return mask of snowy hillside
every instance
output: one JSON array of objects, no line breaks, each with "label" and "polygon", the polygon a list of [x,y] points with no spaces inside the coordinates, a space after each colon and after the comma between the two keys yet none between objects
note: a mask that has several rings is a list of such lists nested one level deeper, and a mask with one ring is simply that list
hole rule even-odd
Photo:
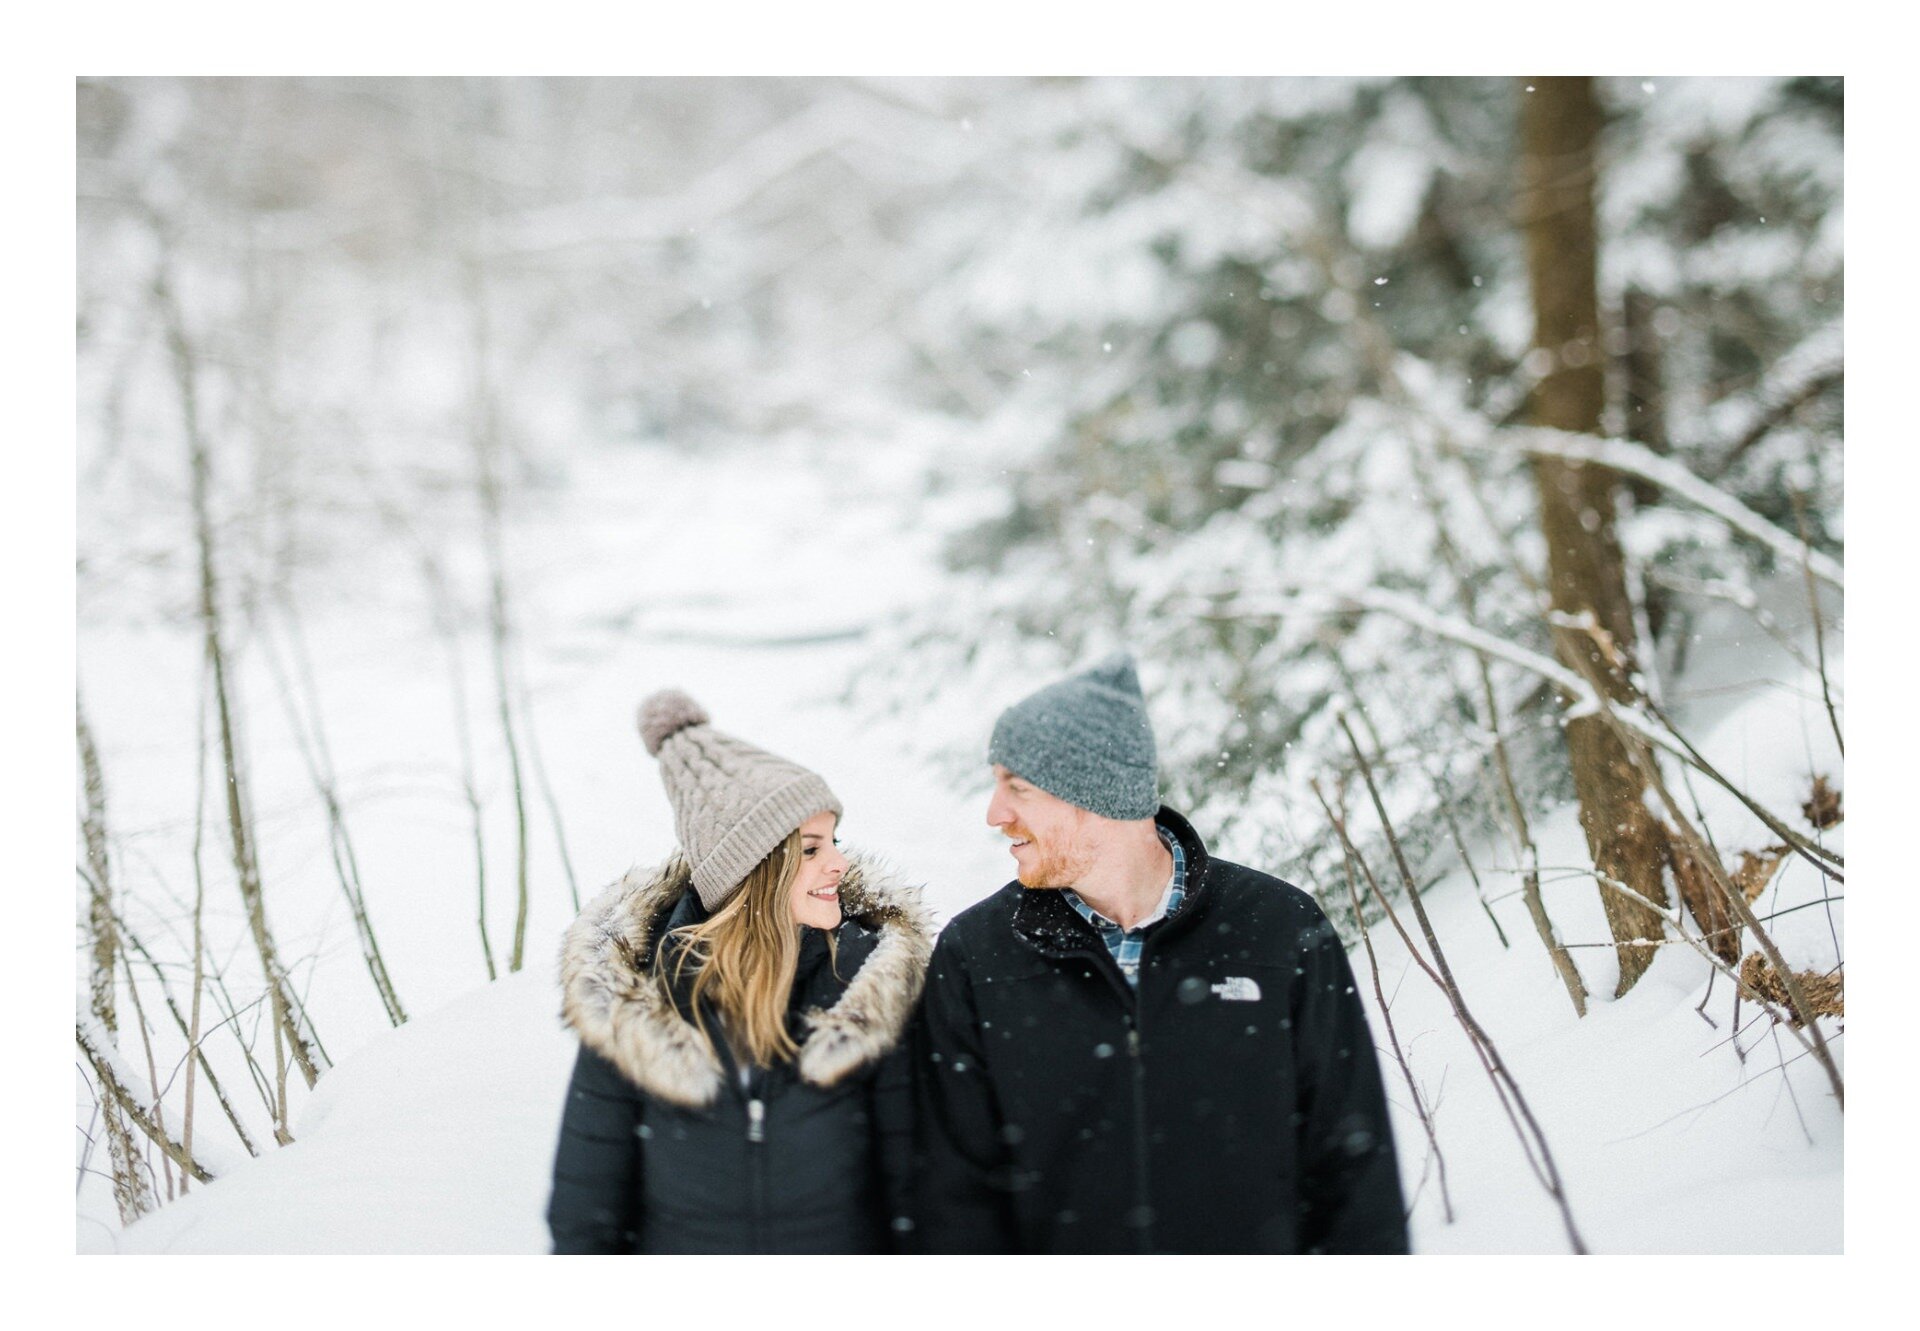
[{"label": "snowy hillside", "polygon": [[[1513,1068],[1557,1156],[1577,1223],[1595,1252],[1840,1252],[1843,1125],[1822,1078],[1808,1058],[1779,1069],[1786,1042],[1757,1021],[1731,1043],[1731,988],[1723,981],[1701,1014],[1705,964],[1673,946],[1623,1002],[1601,1003],[1579,1021],[1530,936],[1510,875],[1489,880],[1495,912],[1516,947],[1504,953],[1463,878],[1430,893],[1436,929],[1472,1003]],[[84,1243],[86,1249],[132,1252],[540,1252],[548,1244],[542,1217],[562,1096],[575,1044],[557,1023],[558,987],[545,964],[466,995],[367,1045],[325,1078],[295,1125],[296,1142],[116,1236]],[[1398,942],[1379,942],[1381,967],[1400,1037],[1433,1101],[1455,1218],[1445,1221],[1436,1178],[1428,1177],[1424,1137],[1391,1057],[1383,1057],[1417,1252],[1565,1252],[1558,1214],[1527,1171],[1518,1143],[1438,990],[1408,964]],[[1737,711],[1714,738],[1736,748],[1751,727],[1791,723],[1792,711],[1762,704]],[[1544,863],[1572,861],[1582,845],[1568,810],[1540,829]],[[1552,897],[1569,938],[1605,938],[1598,907],[1582,912],[1564,888]],[[1817,952],[1827,931],[1825,912],[1813,909],[1781,935]],[[1768,907],[1779,911],[1809,899],[1789,869]],[[1587,967],[1596,990],[1604,990],[1605,963]],[[1380,1008],[1365,994],[1379,1040]],[[1354,957],[1364,987],[1365,957]]]},{"label": "snowy hillside", "polygon": [[547,1240],[542,1212],[565,1082],[571,1069],[575,1045],[557,1023],[558,996],[550,966],[538,966],[495,983],[372,1042],[325,1077],[293,1126],[295,1141],[117,1235],[82,1232],[82,1251],[257,1253],[483,1253],[543,1251]]},{"label": "snowy hillside", "polygon": [[[1475,847],[1485,893],[1511,947],[1503,948],[1464,871],[1427,890],[1434,926],[1471,1007],[1512,1069],[1556,1158],[1574,1218],[1589,1247],[1598,1252],[1836,1252],[1841,1250],[1842,1122],[1821,1072],[1748,1004],[1733,1040],[1733,988],[1721,978],[1706,1001],[1707,964],[1676,941],[1626,999],[1611,1003],[1613,956],[1571,806],[1536,827],[1548,903],[1595,996],[1587,1018],[1577,1019],[1531,928],[1515,875],[1497,848]],[[82,1250],[140,1252],[541,1252],[547,1177],[573,1041],[561,1028],[551,958],[560,912],[548,912],[528,971],[460,994],[355,1050],[323,1078],[293,1125],[294,1145],[268,1154],[121,1233],[82,1224]],[[1566,1252],[1565,1231],[1446,1001],[1383,922],[1371,930],[1396,1031],[1433,1112],[1454,1216],[1450,1223],[1404,1079],[1389,1051],[1363,950],[1352,953],[1386,1078],[1417,1251]],[[850,827],[876,839],[910,873],[927,879],[944,915],[997,887],[1006,871],[971,799],[925,786],[907,761],[818,690],[817,646],[766,648],[751,679],[737,682],[719,669],[726,652],[652,667],[655,678],[703,679],[714,706],[746,711],[820,761],[845,792]],[[1812,771],[1839,772],[1812,678],[1777,646],[1741,636],[1729,621],[1698,658],[1697,671],[1773,681],[1723,694],[1705,682],[1691,710],[1708,755],[1775,808],[1795,807]],[[662,850],[668,822],[626,727],[618,674],[607,679],[605,764],[624,771],[607,805],[643,808],[577,834]],[[1843,928],[1841,904],[1794,910],[1820,900],[1818,875],[1790,861],[1755,907],[1800,965],[1828,959]],[[1700,792],[1713,827],[1737,849],[1765,831],[1715,791]],[[687,637],[723,637],[724,615],[685,620]],[[1343,883],[1313,884],[1338,915]]]}]

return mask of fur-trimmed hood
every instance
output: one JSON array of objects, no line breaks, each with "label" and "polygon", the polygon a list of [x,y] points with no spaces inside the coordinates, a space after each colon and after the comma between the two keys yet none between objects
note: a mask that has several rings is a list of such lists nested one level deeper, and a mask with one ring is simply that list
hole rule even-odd
[{"label": "fur-trimmed hood", "polygon": [[[670,1103],[697,1109],[712,1104],[723,1082],[724,1072],[714,1050],[682,1013],[651,967],[657,935],[681,897],[692,889],[690,866],[678,853],[652,870],[632,870],[587,905],[565,936],[561,956],[562,1016],[581,1039],[644,1091]],[[826,1088],[883,1056],[898,1042],[921,991],[935,932],[918,890],[870,859],[848,851],[849,866],[839,885],[843,916],[879,933],[872,950],[831,1008],[809,1010],[795,1070],[803,1081]]]}]

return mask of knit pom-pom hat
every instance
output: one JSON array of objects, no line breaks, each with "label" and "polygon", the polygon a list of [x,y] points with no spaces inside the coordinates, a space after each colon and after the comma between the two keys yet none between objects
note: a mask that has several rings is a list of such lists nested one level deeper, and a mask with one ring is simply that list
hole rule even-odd
[{"label": "knit pom-pom hat", "polygon": [[681,689],[666,689],[647,696],[639,708],[639,729],[648,753],[659,761],[662,781],[674,811],[678,841],[691,866],[691,878],[703,905],[711,912],[724,905],[751,870],[808,819],[823,810],[840,816],[844,808],[820,775],[712,727],[707,711]]},{"label": "knit pom-pom hat", "polygon": [[1057,797],[1111,820],[1134,820],[1152,817],[1159,806],[1157,751],[1133,657],[1123,652],[1108,657],[1086,671],[1046,686],[1006,710],[996,722],[989,745],[988,762],[1002,766]]}]

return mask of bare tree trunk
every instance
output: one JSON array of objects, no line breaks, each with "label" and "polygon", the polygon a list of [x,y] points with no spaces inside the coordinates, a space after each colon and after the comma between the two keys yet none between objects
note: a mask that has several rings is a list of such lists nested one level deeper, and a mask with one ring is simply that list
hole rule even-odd
[{"label": "bare tree trunk", "polygon": [[111,1100],[127,1119],[160,1148],[165,1156],[192,1178],[202,1182],[212,1182],[213,1175],[196,1162],[185,1148],[167,1134],[153,1113],[136,1098],[116,1062],[111,1046],[96,1028],[92,1030],[76,1022],[76,1041],[98,1080],[103,1102]]},{"label": "bare tree trunk", "polygon": [[[1844,1085],[1839,1069],[1827,1046],[1812,1003],[1761,921],[1753,914],[1743,890],[1730,879],[1718,853],[1702,832],[1688,819],[1662,777],[1650,745],[1620,722],[1605,698],[1601,699],[1601,719],[1615,729],[1623,748],[1667,810],[1677,831],[1676,844],[1687,851],[1696,867],[1710,876],[1723,904],[1754,939],[1764,957],[1780,977],[1792,1011],[1809,1038],[1803,1042],[1825,1070],[1837,1100],[1844,1109]],[[1608,650],[1604,638],[1597,643],[1604,654]],[[1575,636],[1572,629],[1561,629],[1561,636]]]},{"label": "bare tree trunk", "polygon": [[514,800],[516,837],[516,904],[513,936],[508,962],[508,971],[519,972],[523,963],[529,904],[529,830],[524,777],[511,704],[508,661],[510,630],[507,607],[508,599],[500,549],[498,487],[490,465],[483,464],[482,492],[490,560],[489,626],[498,715],[507,756]]},{"label": "bare tree trunk", "polygon": [[497,709],[513,790],[516,833],[516,906],[513,939],[508,959],[509,972],[522,969],[529,908],[529,825],[526,804],[526,783],[514,716],[510,672],[512,632],[504,549],[500,464],[501,440],[490,370],[491,341],[483,280],[476,261],[468,260],[462,269],[471,313],[474,365],[473,398],[473,436],[476,488],[482,520],[482,540],[488,575],[488,627]]},{"label": "bare tree trunk", "polygon": [[[278,659],[263,625],[261,640],[269,667],[274,676],[298,747],[328,817],[331,858],[354,924],[364,962],[392,1026],[403,1025],[408,1018],[388,971],[367,906],[363,883],[339,794],[338,781],[326,740],[318,689],[297,612],[289,596],[282,605],[287,638],[294,661],[294,672],[289,672]],[[305,694],[306,717],[302,718],[298,691]]]},{"label": "bare tree trunk", "polygon": [[1422,956],[1386,894],[1380,890],[1363,858],[1355,858],[1413,961],[1447,994],[1454,1013],[1470,1040],[1519,1139],[1532,1170],[1556,1204],[1572,1250],[1583,1256],[1589,1251],[1575,1223],[1560,1174],[1545,1137],[1520,1088],[1488,1034],[1470,1012],[1428,916],[1419,891],[1376,786],[1369,764],[1343,713],[1336,718],[1355,758],[1432,958]]},{"label": "bare tree trunk", "polygon": [[[118,1030],[114,979],[119,945],[114,912],[106,823],[106,798],[103,773],[82,702],[76,696],[76,729],[85,800],[82,828],[89,873],[89,928],[92,943],[89,959],[89,1001],[91,1013],[110,1039]],[[115,1200],[123,1224],[129,1224],[154,1208],[155,1202],[120,1104],[103,1094],[101,1108],[108,1142]]]},{"label": "bare tree trunk", "polygon": [[[198,1010],[198,1001],[208,973],[196,966],[193,1020],[183,1014],[171,991],[164,971],[124,919],[117,920],[124,944],[141,958],[152,975],[180,1034],[187,1041],[194,1060],[239,1140],[250,1156],[258,1156],[259,1151],[226,1092],[205,1052]],[[210,974],[218,986],[218,971]]]},{"label": "bare tree trunk", "polygon": [[[151,1096],[149,1111],[156,1126],[163,1135],[166,1131],[164,1104],[165,1087],[159,1077],[157,1064],[151,1043],[150,1030],[130,963],[123,953],[121,960],[126,975],[128,994],[134,1006],[138,1032],[146,1064]],[[166,1185],[166,1199],[170,1202],[176,1198],[176,1194],[171,1155],[162,1160],[163,1174]],[[184,1172],[181,1179],[181,1191],[185,1189],[187,1178]]]},{"label": "bare tree trunk", "polygon": [[1427,768],[1426,773],[1433,788],[1439,809],[1461,861],[1467,871],[1482,909],[1495,930],[1503,949],[1509,949],[1511,945],[1485,893],[1485,888],[1472,859],[1462,830],[1453,812],[1454,797],[1437,771]]},{"label": "bare tree trunk", "polygon": [[[241,1018],[246,1011],[267,1002],[267,994],[262,994],[250,1004],[238,1005],[226,984],[222,972],[216,968],[209,974],[213,982],[210,990],[222,1016],[216,1027],[225,1026],[231,1031],[240,1050],[250,1078],[265,1110],[271,1119],[277,1112],[271,1086],[266,1072],[255,1055],[252,1040],[257,1040],[257,1024],[251,1035],[242,1029]],[[283,1140],[277,1144],[289,1144]]]},{"label": "bare tree trunk", "polygon": [[1444,1160],[1427,1098],[1413,1074],[1393,1020],[1390,1003],[1382,983],[1378,961],[1360,899],[1354,869],[1358,854],[1347,832],[1344,814],[1336,814],[1315,779],[1309,783],[1335,831],[1343,851],[1343,866],[1354,920],[1369,962],[1372,984],[1393,1053],[1402,1072],[1429,1143],[1429,1152],[1436,1165],[1445,1221],[1453,1224],[1454,1216]]},{"label": "bare tree trunk", "polygon": [[[1529,916],[1567,992],[1578,1016],[1585,1017],[1587,996],[1584,982],[1565,947],[1559,942],[1540,891],[1538,855],[1513,775],[1488,659],[1483,651],[1472,652],[1479,685],[1479,700],[1476,708],[1482,728],[1491,739],[1493,766],[1498,779],[1500,802],[1512,831]],[[1418,460],[1415,469],[1436,526],[1438,552],[1452,574],[1465,622],[1478,627],[1477,599],[1465,561],[1449,532],[1446,514],[1434,480],[1424,459]],[[1538,591],[1523,565],[1514,560],[1514,569]],[[1482,908],[1493,915],[1482,892]]]},{"label": "bare tree trunk", "polygon": [[1577,1016],[1585,1017],[1587,996],[1584,981],[1565,946],[1561,943],[1545,906],[1540,883],[1539,856],[1517,788],[1499,714],[1498,703],[1486,657],[1476,654],[1481,686],[1481,701],[1486,713],[1486,723],[1493,740],[1493,757],[1504,808],[1515,840],[1516,852],[1521,868],[1524,900],[1538,935],[1566,989]]},{"label": "bare tree trunk", "polygon": [[[1590,78],[1533,78],[1521,95],[1521,214],[1528,254],[1535,319],[1535,346],[1550,367],[1535,390],[1531,415],[1536,425],[1596,435],[1605,396],[1597,294],[1597,242],[1594,205],[1595,145],[1603,117]],[[1587,651],[1611,698],[1630,700],[1634,621],[1615,524],[1616,472],[1597,466],[1535,456],[1532,461],[1548,552],[1549,591],[1553,610],[1564,615],[1592,614],[1629,665],[1618,672],[1591,646],[1566,647],[1587,641],[1561,636],[1562,649]],[[1669,831],[1645,804],[1646,786],[1623,744],[1600,716],[1570,719],[1565,730],[1581,823],[1596,867],[1656,903],[1668,900],[1661,872],[1668,859]],[[1618,995],[1630,989],[1654,958],[1654,947],[1638,941],[1662,936],[1662,916],[1619,894],[1601,893],[1619,958]]]},{"label": "bare tree trunk", "polygon": [[568,850],[559,802],[545,768],[535,723],[530,690],[525,683],[524,670],[516,670],[519,704],[531,766],[553,828],[556,845],[568,886],[573,907],[576,912],[582,908],[577,879]]},{"label": "bare tree trunk", "polygon": [[189,457],[193,524],[198,558],[198,610],[207,662],[210,668],[222,752],[233,863],[253,939],[272,998],[275,1018],[309,1088],[319,1076],[310,1044],[300,1027],[312,1027],[292,992],[267,919],[262,881],[245,797],[233,701],[227,675],[211,513],[211,461],[199,418],[194,353],[165,271],[155,277],[154,294],[164,323],[180,398]]},{"label": "bare tree trunk", "polygon": [[462,764],[462,788],[471,823],[475,856],[476,918],[489,980],[497,980],[497,968],[487,925],[487,870],[484,810],[478,791],[464,684],[464,669],[459,657],[457,637],[448,638],[449,664]]},{"label": "bare tree trunk", "polygon": [[489,980],[497,979],[497,967],[487,925],[487,867],[484,810],[478,787],[457,600],[438,555],[412,522],[403,506],[393,503],[363,471],[367,498],[379,512],[383,520],[415,549],[416,557],[430,605],[435,632],[441,639],[448,666],[449,693],[459,753],[461,788],[470,816],[475,857],[477,923]]},{"label": "bare tree trunk", "polygon": [[[193,841],[191,850],[194,882],[193,931],[193,973],[190,1000],[191,1021],[182,1025],[188,1044],[181,1145],[188,1156],[192,1154],[197,1063],[205,1058],[201,1051],[202,1000],[205,981],[205,943],[204,930],[205,880],[203,864],[208,746],[206,731],[207,680],[203,670],[196,696],[196,778]],[[165,986],[163,973],[155,966],[155,974],[162,976],[162,993],[177,1021],[180,1017]],[[233,1112],[220,1097],[231,1118]],[[217,1080],[212,1084],[219,1095]]]}]

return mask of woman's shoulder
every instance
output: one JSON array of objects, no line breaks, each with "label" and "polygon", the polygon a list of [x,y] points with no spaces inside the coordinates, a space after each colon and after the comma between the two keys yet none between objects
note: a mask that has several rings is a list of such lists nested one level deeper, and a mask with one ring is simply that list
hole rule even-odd
[{"label": "woman's shoulder", "polygon": [[661,937],[674,926],[674,914],[698,899],[691,890],[691,873],[684,856],[676,854],[652,868],[632,868],[588,902],[564,934],[559,969],[570,1025],[576,1005],[591,1009],[648,962]]},{"label": "woman's shoulder", "polygon": [[841,881],[842,924],[836,932],[835,970],[844,982],[832,1004],[809,1013],[808,1032],[796,1064],[800,1077],[817,1085],[831,1085],[855,1070],[874,1064],[898,1043],[920,995],[934,936],[931,913],[922,900],[920,888],[879,859],[855,853],[848,854],[849,870]]},{"label": "woman's shoulder", "polygon": [[849,867],[840,884],[844,931],[850,923],[867,932],[878,933],[890,927],[898,931],[924,934],[930,938],[933,932],[931,913],[925,905],[922,888],[883,858],[851,849],[847,855]]},{"label": "woman's shoulder", "polygon": [[849,852],[849,869],[839,885],[843,919],[835,934],[834,972],[849,983],[870,964],[877,964],[883,973],[877,981],[890,985],[912,985],[916,997],[936,931],[921,888],[884,861],[858,852]]},{"label": "woman's shoulder", "polygon": [[691,873],[683,856],[676,855],[652,869],[633,869],[593,899],[567,931],[561,949],[562,1018],[586,1045],[644,1091],[672,1103],[697,1108],[711,1104],[721,1086],[721,1071],[708,1042],[679,1014],[671,995],[651,972],[650,959],[675,911],[691,894]]}]

